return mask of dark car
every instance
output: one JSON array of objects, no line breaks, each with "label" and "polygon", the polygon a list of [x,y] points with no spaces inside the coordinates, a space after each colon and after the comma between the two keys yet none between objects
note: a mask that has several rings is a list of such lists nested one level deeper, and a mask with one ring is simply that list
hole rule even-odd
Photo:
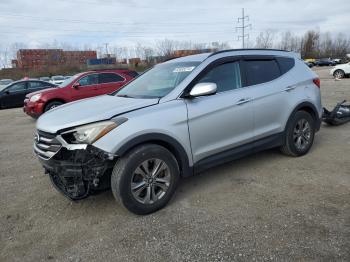
[{"label": "dark car", "polygon": [[48,88],[56,87],[56,85],[44,81],[36,80],[21,80],[12,83],[0,90],[0,109],[4,108],[19,107],[23,106],[25,96],[29,93],[30,93]]},{"label": "dark car", "polygon": [[323,59],[318,60],[314,63],[318,66],[334,66],[336,63],[331,59],[327,58],[323,58]]}]

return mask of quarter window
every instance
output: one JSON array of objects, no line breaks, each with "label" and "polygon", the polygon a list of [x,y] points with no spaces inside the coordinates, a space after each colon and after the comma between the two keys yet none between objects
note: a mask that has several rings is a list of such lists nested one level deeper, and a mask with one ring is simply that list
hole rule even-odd
[{"label": "quarter window", "polygon": [[281,70],[281,73],[284,74],[293,68],[295,64],[295,62],[294,58],[286,57],[278,57],[276,58]]},{"label": "quarter window", "polygon": [[103,84],[104,83],[108,83],[123,82],[124,80],[125,79],[120,76],[116,74],[112,73],[102,73],[101,75],[100,73],[99,79],[99,83]]},{"label": "quarter window", "polygon": [[199,81],[199,83],[209,82],[211,83],[215,83],[217,86],[217,92],[222,92],[236,89],[241,87],[242,86],[241,81],[241,76],[240,72],[239,63],[237,62],[230,62],[222,64],[221,64],[213,68],[207,73]]},{"label": "quarter window", "polygon": [[248,60],[244,61],[247,80],[248,85],[254,85],[263,83],[271,81],[277,78],[281,75],[279,67],[277,63],[274,59],[270,60]]},{"label": "quarter window", "polygon": [[90,74],[92,75],[88,75],[84,77],[83,77],[78,81],[81,86],[95,85],[98,84],[98,75],[96,74]]}]

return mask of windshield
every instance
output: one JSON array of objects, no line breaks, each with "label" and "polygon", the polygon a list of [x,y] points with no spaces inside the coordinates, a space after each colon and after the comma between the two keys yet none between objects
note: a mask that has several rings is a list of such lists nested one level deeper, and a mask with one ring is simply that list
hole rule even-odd
[{"label": "windshield", "polygon": [[61,87],[65,87],[66,86],[76,79],[82,75],[81,73],[79,74],[77,74],[66,79],[60,84],[57,86]]},{"label": "windshield", "polygon": [[168,63],[160,64],[143,74],[128,84],[115,94],[118,96],[124,97],[143,98],[159,98],[163,97],[169,93],[178,85],[192,72],[194,68],[200,64],[199,62],[179,62],[177,63]]},{"label": "windshield", "polygon": [[10,80],[0,80],[0,85],[7,85],[13,82]]}]

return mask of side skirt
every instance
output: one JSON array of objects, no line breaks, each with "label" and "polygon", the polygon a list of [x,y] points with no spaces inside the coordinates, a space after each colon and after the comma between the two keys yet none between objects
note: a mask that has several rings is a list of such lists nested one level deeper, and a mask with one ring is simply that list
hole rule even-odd
[{"label": "side skirt", "polygon": [[194,174],[200,173],[212,167],[216,166],[239,159],[245,156],[265,150],[277,147],[283,145],[284,141],[285,133],[284,132],[266,137],[247,144],[236,147],[205,158],[201,160],[194,164]]}]

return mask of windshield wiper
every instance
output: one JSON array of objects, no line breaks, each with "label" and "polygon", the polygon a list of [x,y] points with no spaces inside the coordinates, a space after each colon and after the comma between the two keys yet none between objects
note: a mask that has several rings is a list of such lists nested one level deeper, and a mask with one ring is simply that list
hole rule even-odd
[{"label": "windshield wiper", "polygon": [[120,97],[131,98],[133,98],[135,97],[124,94],[120,94],[116,96]]}]

